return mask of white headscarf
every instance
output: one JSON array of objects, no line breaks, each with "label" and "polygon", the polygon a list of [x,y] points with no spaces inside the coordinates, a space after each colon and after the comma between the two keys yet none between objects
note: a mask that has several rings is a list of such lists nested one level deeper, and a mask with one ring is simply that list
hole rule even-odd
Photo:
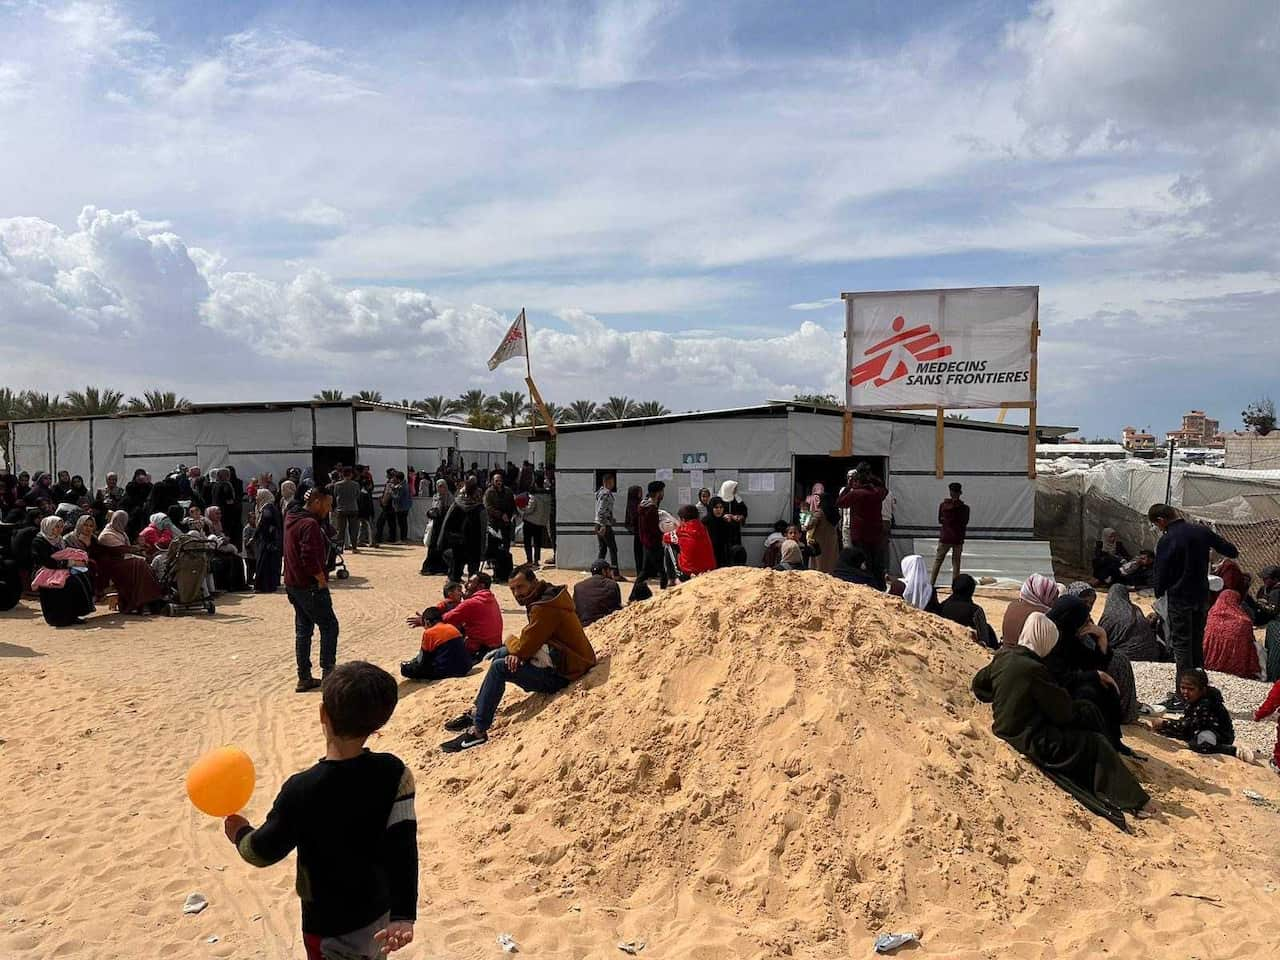
[{"label": "white headscarf", "polygon": [[111,514],[108,524],[98,536],[99,543],[105,546],[118,547],[128,547],[130,544],[127,531],[128,515],[124,510],[117,510]]},{"label": "white headscarf", "polygon": [[257,490],[256,497],[256,505],[260,508],[269,503],[274,503],[275,498],[273,492],[269,489],[265,487],[261,487]]},{"label": "white headscarf", "polygon": [[921,555],[909,555],[902,560],[902,568],[904,584],[904,600],[914,607],[923,611],[933,598],[934,593],[926,563]]},{"label": "white headscarf", "polygon": [[1059,637],[1057,626],[1044,614],[1039,612],[1032,612],[1024,623],[1017,645],[1029,649],[1041,658],[1047,657],[1057,644]]},{"label": "white headscarf", "polygon": [[725,502],[727,506],[737,499],[738,481],[732,480],[727,480],[722,483],[720,490],[720,496]]},{"label": "white headscarf", "polygon": [[61,549],[63,545],[59,537],[59,530],[66,525],[62,518],[55,515],[51,515],[43,518],[40,522],[40,536],[51,544]]}]

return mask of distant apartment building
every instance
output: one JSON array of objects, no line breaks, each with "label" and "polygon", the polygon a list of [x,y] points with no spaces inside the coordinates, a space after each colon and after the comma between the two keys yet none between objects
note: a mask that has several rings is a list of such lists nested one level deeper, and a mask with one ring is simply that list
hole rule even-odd
[{"label": "distant apartment building", "polygon": [[1125,449],[1132,452],[1149,451],[1155,449],[1155,438],[1152,434],[1140,431],[1136,428],[1131,426],[1125,426],[1122,432],[1122,444]]},{"label": "distant apartment building", "polygon": [[1166,440],[1175,440],[1179,446],[1221,448],[1226,444],[1221,432],[1219,420],[1206,416],[1205,411],[1193,410],[1183,415],[1181,429],[1166,433]]}]

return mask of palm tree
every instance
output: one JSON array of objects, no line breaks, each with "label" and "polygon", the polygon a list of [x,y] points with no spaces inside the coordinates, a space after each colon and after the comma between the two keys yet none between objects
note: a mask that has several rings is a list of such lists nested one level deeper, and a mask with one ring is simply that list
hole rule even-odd
[{"label": "palm tree", "polygon": [[659,417],[668,415],[672,412],[658,401],[646,401],[644,402],[636,403],[632,409],[631,416],[635,418]]},{"label": "palm tree", "polygon": [[496,412],[504,418],[509,419],[511,427],[515,427],[521,413],[527,405],[527,400],[525,394],[519,391],[501,391],[496,398],[498,402]]},{"label": "palm tree", "polygon": [[[525,424],[537,426],[545,423],[541,412],[533,402],[527,402],[523,410]],[[543,401],[552,423],[557,424],[566,422],[567,411],[565,407],[550,401]]]},{"label": "palm tree", "polygon": [[87,385],[83,391],[74,390],[68,392],[66,400],[66,412],[72,415],[91,416],[118,414],[124,407],[124,397],[122,393],[111,389],[101,389]]},{"label": "palm tree", "polygon": [[360,390],[354,395],[353,399],[374,403],[383,403],[383,397],[380,391],[372,390]]},{"label": "palm tree", "polygon": [[160,412],[190,408],[190,401],[170,391],[145,391],[142,397],[133,396],[128,399],[128,409],[133,412]]},{"label": "palm tree", "polygon": [[597,419],[599,411],[596,402],[588,400],[575,400],[569,404],[564,413],[565,422],[576,423],[585,423]]},{"label": "palm tree", "polygon": [[435,395],[416,402],[414,406],[422,413],[430,419],[447,419],[460,411],[459,402],[440,395]]},{"label": "palm tree", "polygon": [[471,389],[462,394],[456,402],[457,406],[457,411],[465,415],[469,421],[473,418],[485,413],[488,409],[488,403],[489,399],[481,389]]},{"label": "palm tree", "polygon": [[324,389],[313,395],[313,400],[317,401],[326,402],[342,401],[345,393],[341,390],[329,389]]},{"label": "palm tree", "polygon": [[58,394],[39,393],[29,390],[21,394],[20,401],[21,416],[28,419],[44,419],[62,416],[66,410]]},{"label": "palm tree", "polygon": [[634,401],[625,396],[610,396],[607,402],[602,405],[598,413],[599,418],[603,420],[624,420],[633,415]]},{"label": "palm tree", "polygon": [[6,461],[11,467],[13,461],[9,440],[9,421],[19,418],[22,414],[22,399],[21,394],[15,392],[9,387],[0,388],[0,451],[4,452]]}]

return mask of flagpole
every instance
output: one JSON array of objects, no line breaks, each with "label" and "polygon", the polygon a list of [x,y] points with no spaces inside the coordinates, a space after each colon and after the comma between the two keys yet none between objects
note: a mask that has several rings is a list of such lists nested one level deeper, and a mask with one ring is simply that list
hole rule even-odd
[{"label": "flagpole", "polygon": [[552,417],[541,397],[532,376],[531,368],[530,347],[525,310],[522,306],[520,313],[524,344],[524,352],[526,360],[526,383],[529,389],[532,401],[541,414],[547,426],[550,436],[554,437],[558,434]]}]

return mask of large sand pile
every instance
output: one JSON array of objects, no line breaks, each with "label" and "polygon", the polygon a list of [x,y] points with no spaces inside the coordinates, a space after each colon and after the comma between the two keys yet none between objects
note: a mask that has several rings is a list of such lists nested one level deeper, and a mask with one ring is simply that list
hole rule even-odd
[{"label": "large sand pile", "polygon": [[1109,897],[1095,882],[1111,871],[1078,861],[1083,844],[1111,847],[1128,839],[1078,806],[989,733],[989,710],[974,703],[968,682],[987,657],[961,629],[889,598],[818,574],[736,569],[701,577],[647,603],[628,607],[590,631],[603,660],[587,680],[556,699],[514,697],[500,717],[489,746],[450,760],[433,753],[436,727],[422,726],[424,779],[450,791],[466,817],[461,828],[491,834],[480,870],[535,889],[573,888],[627,908],[642,904],[669,918],[665,929],[637,933],[681,937],[704,916],[731,916],[741,927],[745,953],[836,955],[848,947],[860,951],[875,932],[963,920],[999,927],[1037,907]]}]

